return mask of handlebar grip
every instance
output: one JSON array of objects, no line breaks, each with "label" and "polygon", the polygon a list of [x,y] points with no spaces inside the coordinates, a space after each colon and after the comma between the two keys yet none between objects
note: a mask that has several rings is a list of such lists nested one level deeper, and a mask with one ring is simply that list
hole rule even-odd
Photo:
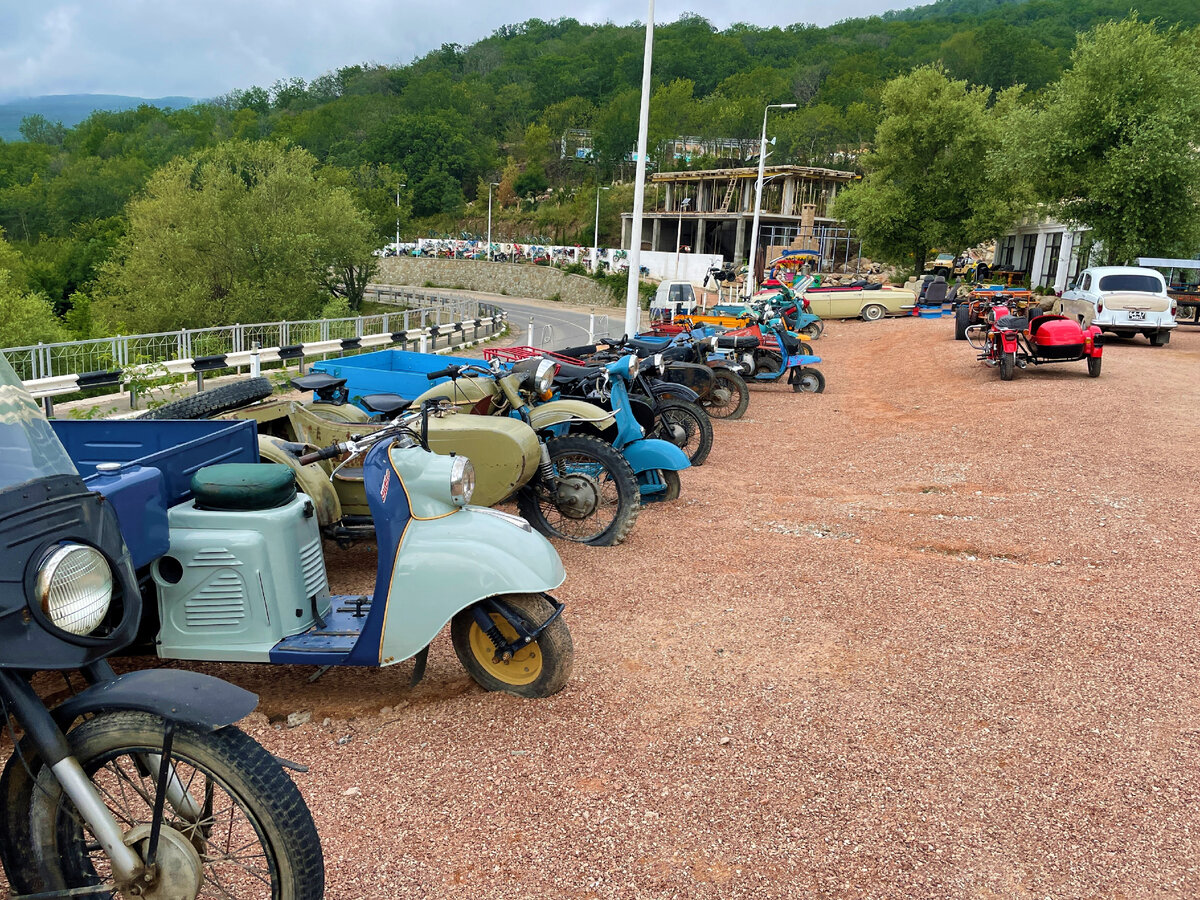
[{"label": "handlebar grip", "polygon": [[303,465],[307,465],[321,460],[330,459],[339,456],[342,451],[339,445],[335,444],[319,450],[304,454],[298,457],[298,462]]},{"label": "handlebar grip", "polygon": [[453,365],[441,370],[427,373],[427,379],[432,381],[442,377],[454,377],[458,375],[460,370],[459,366]]}]

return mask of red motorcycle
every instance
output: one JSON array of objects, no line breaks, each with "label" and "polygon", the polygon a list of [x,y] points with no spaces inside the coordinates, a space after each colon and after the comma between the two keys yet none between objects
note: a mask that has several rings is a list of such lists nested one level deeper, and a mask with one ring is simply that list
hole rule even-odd
[{"label": "red motorcycle", "polygon": [[1101,371],[1103,340],[1100,329],[1095,326],[1084,328],[1075,320],[1059,315],[1040,313],[1030,318],[1014,315],[1006,305],[996,305],[986,312],[987,323],[969,326],[966,330],[968,339],[973,347],[980,352],[979,359],[989,366],[999,368],[1002,380],[1012,380],[1016,369],[1045,364],[1086,360],[1089,377],[1098,377]]}]

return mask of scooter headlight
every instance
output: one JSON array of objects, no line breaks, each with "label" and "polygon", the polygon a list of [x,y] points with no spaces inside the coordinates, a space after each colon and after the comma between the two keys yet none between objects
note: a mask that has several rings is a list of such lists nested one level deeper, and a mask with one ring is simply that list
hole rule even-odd
[{"label": "scooter headlight", "polygon": [[652,362],[660,375],[665,373],[666,364],[665,366],[664,354],[662,352],[654,354]]},{"label": "scooter headlight", "polygon": [[533,378],[536,393],[543,394],[548,392],[552,389],[556,372],[558,367],[555,363],[547,359],[542,359],[538,365]]},{"label": "scooter headlight", "polygon": [[99,626],[108,611],[113,596],[113,572],[106,558],[94,548],[76,543],[63,543],[46,554],[39,566],[36,579],[37,601],[49,621],[56,627],[72,634],[83,636],[89,634]]},{"label": "scooter headlight", "polygon": [[637,354],[631,354],[626,357],[627,367],[627,376],[629,380],[633,380],[638,376],[639,362]]},{"label": "scooter headlight", "polygon": [[452,502],[459,506],[465,506],[470,502],[475,486],[475,470],[469,458],[462,456],[456,456],[452,465],[450,483],[450,493]]}]

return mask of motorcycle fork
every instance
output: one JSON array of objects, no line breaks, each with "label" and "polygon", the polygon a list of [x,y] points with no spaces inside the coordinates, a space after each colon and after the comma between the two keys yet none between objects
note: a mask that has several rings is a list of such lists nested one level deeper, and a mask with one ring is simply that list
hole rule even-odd
[{"label": "motorcycle fork", "polygon": [[[492,643],[495,650],[493,662],[497,663],[509,661],[516,652],[536,640],[547,627],[558,618],[565,606],[549,594],[543,594],[551,603],[554,609],[546,621],[532,629],[528,628],[524,618],[513,611],[499,599],[488,598],[478,602],[470,609],[476,623]],[[492,618],[493,614],[500,615],[516,633],[515,639],[510,642],[505,639],[498,626]]]},{"label": "motorcycle fork", "polygon": [[19,675],[7,670],[0,670],[0,696],[9,704],[42,759],[49,768],[109,859],[116,885],[131,884],[145,872],[145,865],[136,852],[124,843],[124,834],[120,825],[79,763],[72,755],[66,738],[43,703],[33,690]]}]

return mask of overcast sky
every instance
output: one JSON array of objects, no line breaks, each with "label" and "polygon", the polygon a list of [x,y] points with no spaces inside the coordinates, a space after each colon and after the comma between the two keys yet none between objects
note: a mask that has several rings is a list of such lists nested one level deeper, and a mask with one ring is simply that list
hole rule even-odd
[{"label": "overcast sky", "polygon": [[[553,19],[568,15],[584,22],[612,21],[619,24],[645,20],[648,4],[639,0],[532,0],[503,4],[462,0],[399,0],[39,0],[0,0],[0,101],[43,94],[102,93],[144,97],[185,96],[206,98],[253,85],[269,86],[278,79],[299,76],[307,80],[335,68],[365,62],[404,64],[446,42],[469,44],[493,32],[497,27],[531,18]],[[803,21],[820,24],[919,4],[929,0],[800,0],[767,4],[710,0],[664,0],[656,4],[656,23],[672,22],[686,10],[705,16],[721,29],[738,20],[765,27]]]}]

